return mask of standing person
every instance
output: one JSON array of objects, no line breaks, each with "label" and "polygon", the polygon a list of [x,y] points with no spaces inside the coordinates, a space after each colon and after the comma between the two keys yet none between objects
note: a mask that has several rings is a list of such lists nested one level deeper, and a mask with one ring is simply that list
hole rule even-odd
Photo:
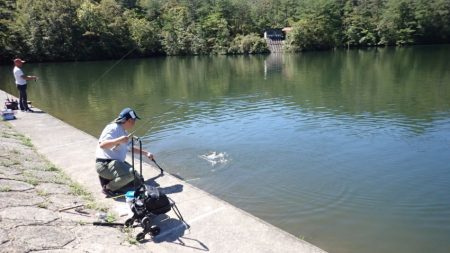
[{"label": "standing person", "polygon": [[14,58],[14,64],[15,66],[13,70],[14,75],[15,79],[15,83],[19,92],[19,104],[20,108],[22,111],[33,112],[28,106],[27,99],[27,95],[26,91],[27,87],[27,81],[30,80],[35,80],[38,78],[35,76],[29,76],[25,75],[21,68],[25,62],[21,59],[20,58],[16,58],[15,60]]},{"label": "standing person", "polygon": [[[104,128],[99,139],[96,150],[96,169],[99,176],[102,187],[103,193],[109,196],[114,195],[120,192],[121,188],[132,182],[136,178],[139,185],[144,182],[142,178],[137,176],[135,171],[130,164],[125,161],[127,152],[129,151],[130,138],[128,131],[134,127],[136,119],[140,119],[134,111],[129,108],[125,108],[120,113],[118,117]],[[142,149],[142,154],[153,160],[153,154]],[[137,152],[141,151],[138,147],[131,147]]]}]

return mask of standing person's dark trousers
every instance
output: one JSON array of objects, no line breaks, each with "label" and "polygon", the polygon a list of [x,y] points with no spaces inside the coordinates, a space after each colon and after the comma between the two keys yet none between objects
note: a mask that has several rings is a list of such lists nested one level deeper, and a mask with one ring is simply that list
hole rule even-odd
[{"label": "standing person's dark trousers", "polygon": [[27,84],[23,84],[25,85],[17,85],[17,87],[19,91],[19,102],[20,108],[22,111],[29,110],[27,102],[27,95],[26,91],[27,87]]}]

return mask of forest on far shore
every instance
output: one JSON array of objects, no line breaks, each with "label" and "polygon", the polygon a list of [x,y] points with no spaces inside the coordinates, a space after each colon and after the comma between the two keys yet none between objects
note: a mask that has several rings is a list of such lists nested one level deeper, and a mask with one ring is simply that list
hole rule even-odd
[{"label": "forest on far shore", "polygon": [[126,57],[145,57],[157,55],[257,54],[268,52],[268,47],[262,35],[266,29],[292,27],[292,31],[287,34],[284,50],[295,52],[310,50],[323,50],[340,47],[400,46],[413,44],[450,43],[450,0],[0,0],[0,63],[9,64],[13,58],[19,56],[31,61],[61,61],[115,59]]}]

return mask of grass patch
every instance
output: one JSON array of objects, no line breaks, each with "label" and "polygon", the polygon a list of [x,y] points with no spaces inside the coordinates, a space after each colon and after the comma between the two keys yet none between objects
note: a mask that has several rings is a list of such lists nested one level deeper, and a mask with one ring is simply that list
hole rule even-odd
[{"label": "grass patch", "polygon": [[80,226],[91,224],[85,221],[77,221],[78,225],[82,225]]},{"label": "grass patch", "polygon": [[22,143],[24,145],[30,147],[34,147],[31,141],[31,139],[21,134],[17,133],[12,133],[8,135],[12,136],[10,137],[15,137],[19,139]]},{"label": "grass patch", "polygon": [[59,184],[63,185],[68,183],[68,181],[63,177],[59,175],[57,175],[57,176],[51,179],[50,182],[55,184]]},{"label": "grass patch", "polygon": [[39,203],[37,206],[40,208],[47,209],[48,207],[48,203],[46,202],[41,202],[43,203]]},{"label": "grass patch", "polygon": [[25,177],[24,182],[25,182],[34,186],[35,186],[39,185],[39,181],[37,179],[29,177]]},{"label": "grass patch", "polygon": [[129,244],[134,245],[138,244],[138,242],[134,236],[133,237],[133,233],[134,229],[131,227],[123,227],[121,230],[122,232],[126,234],[125,242],[126,240]]},{"label": "grass patch", "polygon": [[21,152],[20,151],[16,149],[13,149],[9,152],[16,155],[19,155]]},{"label": "grass patch", "polygon": [[103,212],[108,212],[109,209],[108,208],[104,206],[99,204],[93,200],[88,200],[88,201],[85,205],[86,208],[96,210]]},{"label": "grass patch", "polygon": [[49,165],[46,170],[46,171],[59,172],[60,172],[60,169],[53,165]]},{"label": "grass patch", "polygon": [[89,192],[86,190],[79,184],[75,182],[71,182],[69,186],[70,186],[71,192],[74,195],[82,197],[87,202],[85,205],[86,208],[91,209],[98,210],[103,212],[107,212],[108,210],[109,209],[97,203]]},{"label": "grass patch", "polygon": [[38,196],[46,197],[46,196],[50,195],[50,194],[43,190],[38,190],[36,191]]},{"label": "grass patch", "polygon": [[33,144],[31,143],[31,139],[27,137],[23,136],[20,137],[20,138],[22,142],[23,145],[24,143],[24,145],[29,147],[33,147]]},{"label": "grass patch", "polygon": [[1,186],[0,188],[0,192],[10,192],[11,190],[11,188],[6,186]]},{"label": "grass patch", "polygon": [[4,138],[12,138],[12,136],[10,134],[3,132],[1,137]]},{"label": "grass patch", "polygon": [[15,165],[20,165],[21,163],[20,161],[13,159],[15,160],[9,159],[7,160],[0,161],[0,165],[5,167],[9,167]]},{"label": "grass patch", "polygon": [[116,221],[117,219],[116,215],[112,213],[108,212],[106,217],[105,220],[106,222],[111,223]]},{"label": "grass patch", "polygon": [[71,191],[73,194],[74,195],[84,197],[82,198],[87,197],[92,198],[90,193],[84,189],[81,185],[75,182],[71,182],[69,186],[70,186]]},{"label": "grass patch", "polygon": [[31,139],[19,133],[14,132],[12,133],[8,133],[2,132],[2,137],[7,138],[14,138],[19,139],[22,143],[24,145],[30,147],[34,147],[31,141]]}]

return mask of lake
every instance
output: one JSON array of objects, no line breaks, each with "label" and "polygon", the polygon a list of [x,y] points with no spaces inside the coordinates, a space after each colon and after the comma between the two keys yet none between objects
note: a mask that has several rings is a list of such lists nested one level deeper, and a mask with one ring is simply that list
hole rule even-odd
[{"label": "lake", "polygon": [[[115,118],[123,107],[133,107],[141,118],[136,127],[145,147],[153,152],[158,163],[168,172],[296,236],[333,253],[397,253],[450,252],[450,45],[410,47],[262,55],[258,56],[214,56],[168,57],[115,61],[25,64],[23,72],[39,76],[39,81],[29,83],[28,96],[35,106],[92,135],[98,137],[104,126]],[[10,66],[0,66],[0,89],[16,95]]]}]

